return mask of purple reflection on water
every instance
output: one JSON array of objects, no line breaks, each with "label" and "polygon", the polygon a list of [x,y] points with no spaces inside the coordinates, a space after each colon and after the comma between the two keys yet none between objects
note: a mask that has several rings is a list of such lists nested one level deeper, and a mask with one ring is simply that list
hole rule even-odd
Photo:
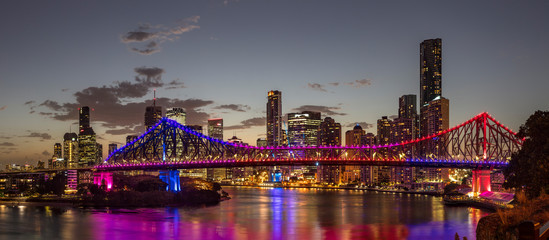
[{"label": "purple reflection on water", "polygon": [[0,206],[0,238],[13,239],[96,239],[105,240],[128,239],[132,240],[151,239],[249,239],[254,240],[273,239],[453,239],[455,233],[473,240],[477,221],[487,213],[477,209],[444,206],[439,198],[427,196],[340,190],[296,189],[223,187],[233,198],[216,206],[196,208],[161,208],[125,210],[86,210],[67,207],[13,207],[4,205]]}]

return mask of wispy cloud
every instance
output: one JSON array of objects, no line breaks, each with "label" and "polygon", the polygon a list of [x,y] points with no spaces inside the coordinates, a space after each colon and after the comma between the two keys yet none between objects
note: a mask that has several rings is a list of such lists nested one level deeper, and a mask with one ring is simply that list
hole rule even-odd
[{"label": "wispy cloud", "polygon": [[356,126],[356,124],[359,124],[364,130],[373,128],[374,126],[375,125],[370,123],[364,122],[357,122],[355,123],[351,123],[344,126],[347,127],[351,127],[351,128]]},{"label": "wispy cloud", "polygon": [[7,107],[7,105],[3,105],[5,106],[0,107],[0,111],[5,110]]},{"label": "wispy cloud", "polygon": [[52,154],[46,150],[45,149],[42,153],[43,156],[52,156]]},{"label": "wispy cloud", "polygon": [[4,147],[8,147],[15,146],[15,144],[10,142],[2,142],[1,144],[0,142],[0,146]]},{"label": "wispy cloud", "polygon": [[255,117],[253,118],[247,119],[243,121],[238,125],[228,126],[224,127],[225,130],[231,130],[244,129],[248,129],[252,127],[261,126],[265,126],[266,121],[266,117]]},{"label": "wispy cloud", "polygon": [[245,112],[251,109],[250,108],[248,105],[238,104],[224,104],[226,105],[222,105],[214,107],[214,109],[226,109],[241,112]]},{"label": "wispy cloud", "polygon": [[169,84],[168,82],[166,89],[175,89],[186,88],[186,87],[182,81],[181,83],[179,79],[174,79],[176,80],[172,80]]},{"label": "wispy cloud", "polygon": [[150,55],[160,51],[162,49],[161,45],[167,41],[175,41],[179,38],[181,34],[200,28],[197,24],[201,16],[194,16],[192,17],[186,18],[176,22],[175,26],[169,27],[161,25],[152,25],[147,23],[139,25],[137,29],[126,33],[121,36],[121,42],[126,44],[130,50],[143,55]]},{"label": "wispy cloud", "polygon": [[324,85],[317,83],[308,83],[308,87],[314,90],[325,92],[327,91],[324,86]]},{"label": "wispy cloud", "polygon": [[50,134],[46,133],[31,132],[29,135],[23,136],[25,137],[40,138],[42,140],[49,140],[53,137]]},{"label": "wispy cloud", "polygon": [[365,86],[369,86],[372,85],[372,80],[368,79],[359,79],[361,80],[356,80],[352,82],[347,82],[343,83],[343,84],[357,88]]},{"label": "wispy cloud", "polygon": [[345,113],[336,112],[342,109],[339,107],[322,106],[318,105],[304,105],[297,108],[295,108],[292,110],[300,112],[305,111],[309,111],[320,112],[330,116],[338,115],[342,116],[344,115],[348,115]]}]

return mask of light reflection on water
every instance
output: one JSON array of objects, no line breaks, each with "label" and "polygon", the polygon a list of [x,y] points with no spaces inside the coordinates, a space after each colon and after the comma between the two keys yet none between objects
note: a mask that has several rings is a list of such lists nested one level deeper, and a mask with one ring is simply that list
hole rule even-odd
[{"label": "light reflection on water", "polygon": [[212,207],[198,208],[168,208],[104,210],[89,210],[66,207],[45,207],[31,206],[23,207],[0,205],[0,239],[96,239],[105,240],[128,239],[134,240],[149,239],[313,239],[453,239],[455,233],[473,240],[477,221],[487,213],[477,209],[458,207],[445,207],[439,198],[427,196],[339,190],[261,188],[224,187],[225,191],[229,192],[233,199]]}]

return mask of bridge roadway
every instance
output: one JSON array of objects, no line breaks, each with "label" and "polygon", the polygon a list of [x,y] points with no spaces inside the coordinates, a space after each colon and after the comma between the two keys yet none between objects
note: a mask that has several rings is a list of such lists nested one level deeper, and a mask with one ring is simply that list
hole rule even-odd
[{"label": "bridge roadway", "polygon": [[445,160],[395,159],[372,160],[364,159],[345,160],[329,159],[289,159],[267,160],[213,160],[172,162],[174,161],[158,162],[130,163],[124,163],[106,164],[95,166],[94,169],[100,171],[147,170],[184,169],[207,168],[224,168],[243,167],[266,166],[315,166],[351,165],[374,166],[405,166],[435,168],[456,168],[479,169],[500,169],[506,167],[508,163],[504,161],[485,161]]}]

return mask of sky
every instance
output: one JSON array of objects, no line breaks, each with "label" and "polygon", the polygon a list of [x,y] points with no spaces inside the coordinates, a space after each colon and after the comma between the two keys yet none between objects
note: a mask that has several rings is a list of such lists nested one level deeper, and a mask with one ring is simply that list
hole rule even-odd
[{"label": "sky", "polygon": [[500,122],[516,131],[535,110],[549,111],[549,2],[544,1],[272,1],[230,0],[174,1],[49,1],[27,0],[3,2],[0,12],[0,164],[32,164],[51,158],[54,144],[63,140],[63,134],[78,129],[78,106],[92,107],[91,123],[105,154],[109,143],[124,144],[126,135],[144,133],[144,107],[151,105],[155,88],[157,104],[166,107],[183,107],[186,111],[189,124],[205,125],[208,118],[224,118],[224,139],[235,135],[254,146],[258,137],[264,137],[267,95],[268,90],[282,91],[282,109],[285,114],[306,110],[321,111],[323,117],[329,116],[342,124],[344,132],[358,122],[368,132],[375,133],[377,118],[397,115],[399,97],[405,94],[419,94],[419,45],[424,39],[442,38],[442,96],[450,99],[450,126],[454,126],[482,112],[488,112]]}]

